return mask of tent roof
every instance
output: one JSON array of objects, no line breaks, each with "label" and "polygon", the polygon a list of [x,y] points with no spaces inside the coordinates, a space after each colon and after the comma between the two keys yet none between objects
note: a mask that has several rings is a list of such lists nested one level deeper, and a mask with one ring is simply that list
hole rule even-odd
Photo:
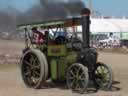
[{"label": "tent roof", "polygon": [[91,32],[128,32],[128,19],[120,19],[108,18],[110,19],[99,18],[95,19],[97,18],[92,18],[91,21]]}]

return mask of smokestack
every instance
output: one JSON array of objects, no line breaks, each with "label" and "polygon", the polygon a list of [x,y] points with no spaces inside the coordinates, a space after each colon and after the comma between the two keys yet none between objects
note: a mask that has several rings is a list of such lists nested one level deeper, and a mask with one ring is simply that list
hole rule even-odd
[{"label": "smokestack", "polygon": [[82,15],[81,21],[82,25],[82,29],[83,43],[83,48],[89,48],[90,46],[90,15],[91,13],[89,9],[88,8],[84,8],[81,12],[81,17]]}]

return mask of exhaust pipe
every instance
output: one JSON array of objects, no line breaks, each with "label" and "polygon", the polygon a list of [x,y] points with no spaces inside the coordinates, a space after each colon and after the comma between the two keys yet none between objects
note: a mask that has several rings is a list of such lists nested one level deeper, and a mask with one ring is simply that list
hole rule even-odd
[{"label": "exhaust pipe", "polygon": [[83,48],[90,48],[90,15],[91,13],[89,9],[88,8],[84,8],[81,12],[81,17],[82,31],[83,44]]}]

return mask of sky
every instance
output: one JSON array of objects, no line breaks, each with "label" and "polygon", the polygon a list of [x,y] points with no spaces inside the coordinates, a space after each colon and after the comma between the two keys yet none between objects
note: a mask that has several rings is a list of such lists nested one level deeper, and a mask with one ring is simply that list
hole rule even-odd
[{"label": "sky", "polygon": [[[128,4],[128,0],[92,0],[93,2],[93,10],[98,12],[98,14],[100,14],[104,16],[128,16],[128,6],[127,8]],[[16,8],[21,11],[25,11],[32,7],[33,5],[38,4],[38,0],[0,0],[0,10],[2,10],[8,7],[9,6],[14,6],[12,7]],[[86,5],[88,4],[87,1],[89,0],[83,0]],[[66,1],[68,0],[64,0]]]},{"label": "sky", "polygon": [[9,8],[7,7],[12,7],[17,9],[21,11],[25,11],[32,7],[34,5],[39,3],[37,1],[39,0],[0,0],[0,9],[3,10]]},{"label": "sky", "polygon": [[128,0],[93,0],[93,6],[94,10],[99,11],[101,14],[107,16],[105,15],[114,16],[128,16]]}]

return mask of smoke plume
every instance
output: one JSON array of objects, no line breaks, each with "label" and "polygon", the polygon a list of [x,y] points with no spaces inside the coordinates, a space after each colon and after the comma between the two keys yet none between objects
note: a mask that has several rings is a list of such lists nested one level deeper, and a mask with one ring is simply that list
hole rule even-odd
[{"label": "smoke plume", "polygon": [[75,16],[80,14],[81,9],[85,7],[84,2],[83,4],[82,0],[38,0],[39,2],[39,4],[32,5],[30,9],[24,12],[20,12],[20,11],[12,7],[11,7],[6,10],[0,11],[0,32],[7,31],[5,32],[15,31],[16,27],[16,25],[27,23],[39,22],[47,20],[58,19],[62,18],[60,19],[67,18],[69,16]]},{"label": "smoke plume", "polygon": [[34,6],[29,10],[25,13],[24,14],[24,18],[25,16],[26,20],[24,19],[22,22],[23,23],[36,22],[55,19],[60,19],[67,18],[69,16],[75,16],[80,14],[81,9],[85,7],[84,3],[80,0],[38,0],[40,1],[39,5],[36,5]]}]

